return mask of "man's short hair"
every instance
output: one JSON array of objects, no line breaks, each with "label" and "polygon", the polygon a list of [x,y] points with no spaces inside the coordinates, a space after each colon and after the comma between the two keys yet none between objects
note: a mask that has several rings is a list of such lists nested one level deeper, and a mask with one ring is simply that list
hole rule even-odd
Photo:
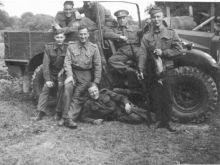
[{"label": "man's short hair", "polygon": [[63,5],[66,6],[64,5],[69,5],[74,6],[74,2],[72,1],[65,1]]},{"label": "man's short hair", "polygon": [[85,29],[89,30],[87,26],[85,25],[81,25],[78,27],[78,31],[83,30],[81,29]]}]

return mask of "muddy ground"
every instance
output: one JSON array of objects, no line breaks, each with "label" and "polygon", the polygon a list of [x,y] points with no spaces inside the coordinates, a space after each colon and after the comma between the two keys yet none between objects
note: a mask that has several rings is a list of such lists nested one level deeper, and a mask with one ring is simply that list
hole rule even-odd
[{"label": "muddy ground", "polygon": [[176,133],[170,133],[165,130],[156,130],[148,128],[145,124],[137,125],[132,125],[115,122],[107,122],[102,125],[98,126],[80,123],[78,129],[74,130],[62,127],[58,127],[52,117],[47,117],[43,120],[38,122],[33,121],[33,117],[36,111],[36,106],[29,95],[21,94],[20,91],[18,80],[11,78],[7,73],[7,68],[1,66],[0,69],[0,159],[0,165],[160,165],[185,164],[189,163],[194,164],[220,164],[220,117],[219,113],[215,113],[209,123],[198,125],[191,125],[173,124],[179,131]]}]

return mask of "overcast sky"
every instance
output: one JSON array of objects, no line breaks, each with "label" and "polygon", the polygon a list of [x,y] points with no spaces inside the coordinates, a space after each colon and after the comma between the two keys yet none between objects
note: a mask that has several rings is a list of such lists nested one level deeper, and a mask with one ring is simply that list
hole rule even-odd
[{"label": "overcast sky", "polygon": [[[22,13],[29,11],[33,12],[35,14],[47,14],[53,16],[55,16],[57,11],[59,11],[63,9],[63,2],[66,0],[0,0],[0,2],[2,2],[4,6],[0,7],[2,9],[8,12],[10,16],[16,16],[20,17]],[[141,13],[141,18],[146,17],[146,15],[144,12],[145,8],[150,4],[148,3],[153,3],[154,0],[134,0],[136,1],[129,0],[132,2],[138,3],[140,7]],[[117,9],[126,9],[130,11],[130,12],[132,16],[132,12],[137,11],[132,9],[134,8],[128,8],[127,5],[112,5],[113,3],[110,5],[108,3],[107,7],[106,5],[104,5],[112,11],[112,13]],[[82,5],[82,1],[80,0],[75,0],[74,3],[75,3],[75,7],[79,7]]]}]

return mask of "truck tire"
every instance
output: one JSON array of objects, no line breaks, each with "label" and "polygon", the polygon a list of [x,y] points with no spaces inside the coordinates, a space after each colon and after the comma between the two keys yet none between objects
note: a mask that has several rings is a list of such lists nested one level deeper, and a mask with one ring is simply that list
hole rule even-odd
[{"label": "truck tire", "polygon": [[34,99],[38,99],[39,96],[42,90],[44,84],[43,69],[43,65],[41,65],[37,67],[34,72],[32,76],[32,94],[34,98]]},{"label": "truck tire", "polygon": [[203,122],[210,117],[211,113],[216,109],[218,100],[218,93],[217,86],[213,78],[200,70],[194,67],[185,66],[183,67],[175,68],[172,73],[174,76],[174,81],[172,87],[172,99],[173,103],[172,112],[172,117],[175,121],[182,122],[188,122],[199,123]]}]

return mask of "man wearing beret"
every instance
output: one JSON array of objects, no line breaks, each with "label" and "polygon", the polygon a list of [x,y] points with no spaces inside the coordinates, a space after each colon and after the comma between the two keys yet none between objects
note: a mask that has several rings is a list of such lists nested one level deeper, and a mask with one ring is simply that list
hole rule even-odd
[{"label": "man wearing beret", "polygon": [[41,120],[46,114],[46,110],[49,94],[50,89],[54,88],[57,89],[58,87],[58,94],[56,111],[57,113],[57,117],[61,117],[61,109],[62,89],[62,81],[58,75],[60,74],[63,67],[65,57],[68,45],[67,43],[64,43],[65,37],[64,33],[56,33],[54,36],[55,42],[52,42],[45,45],[44,55],[43,62],[43,75],[45,82],[41,93],[39,97],[37,109],[38,113],[36,117],[36,120]]},{"label": "man wearing beret", "polygon": [[55,30],[59,32],[64,32],[66,34],[73,32],[77,32],[78,28],[82,22],[81,20],[81,16],[78,11],[73,8],[74,6],[74,5],[73,1],[65,1],[63,5],[63,11],[58,12],[55,18],[55,23],[53,25],[54,30]]},{"label": "man wearing beret", "polygon": [[138,43],[138,38],[137,34],[138,28],[134,26],[128,24],[128,18],[129,12],[126,10],[118,10],[113,14],[117,17],[118,27],[114,28],[109,28],[104,30],[104,38],[107,39],[113,40],[114,44],[116,48],[116,53],[111,56],[108,61],[111,67],[116,71],[122,75],[126,77],[127,74],[135,71],[128,63],[128,61],[132,61],[132,62],[137,59],[136,54],[138,50],[138,45],[133,43]]},{"label": "man wearing beret", "polygon": [[151,108],[156,111],[156,115],[158,122],[157,128],[166,128],[172,132],[176,130],[172,129],[169,123],[170,119],[170,114],[172,106],[171,93],[170,87],[172,81],[172,77],[169,77],[171,70],[168,70],[173,67],[173,58],[177,56],[181,55],[182,46],[181,45],[180,39],[178,35],[174,30],[167,27],[163,19],[163,12],[159,7],[155,6],[148,11],[151,17],[151,23],[152,23],[148,32],[144,34],[143,38],[142,38],[140,51],[138,52],[139,62],[138,61],[139,75],[138,73],[139,78],[144,79],[144,76],[147,75],[149,82],[150,96],[150,100]]}]

